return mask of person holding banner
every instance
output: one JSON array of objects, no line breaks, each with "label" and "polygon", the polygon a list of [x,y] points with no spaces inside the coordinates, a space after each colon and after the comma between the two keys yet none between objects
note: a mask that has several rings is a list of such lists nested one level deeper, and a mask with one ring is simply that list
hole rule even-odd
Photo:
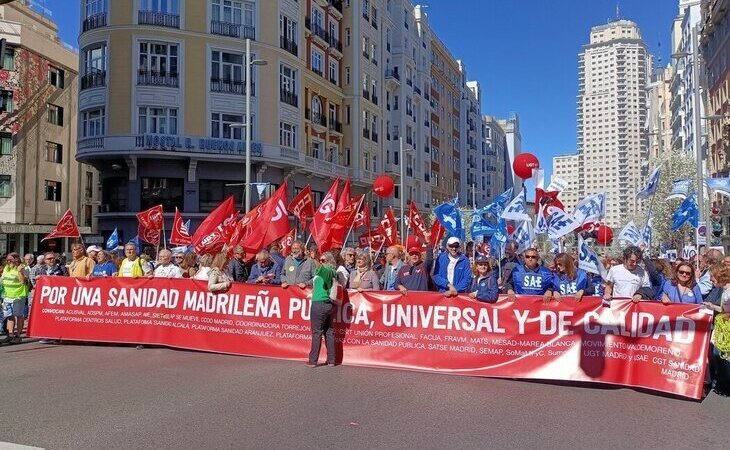
[{"label": "person holding banner", "polygon": [[[433,247],[427,244],[425,262],[423,262],[421,246],[413,246],[408,251],[408,259],[407,264],[404,264],[398,273],[396,280],[397,289],[404,295],[407,295],[409,290],[414,291],[429,291],[429,285],[431,269],[433,265]],[[426,241],[429,242],[430,233],[426,233]]]},{"label": "person holding banner", "polygon": [[545,303],[549,302],[553,295],[553,276],[549,269],[540,264],[539,254],[537,250],[533,248],[529,248],[523,252],[524,263],[518,263],[511,272],[506,283],[508,299],[511,301],[516,301],[516,295],[537,295],[542,296]]},{"label": "person holding banner", "polygon": [[348,284],[349,289],[353,289],[359,292],[380,290],[380,280],[376,272],[373,270],[369,253],[365,250],[357,254],[355,260],[355,270],[350,274]]},{"label": "person holding banner", "polygon": [[100,249],[96,256],[96,263],[93,271],[91,277],[102,277],[117,276],[118,269],[115,264],[111,261],[107,252]]},{"label": "person holding banner", "polygon": [[573,296],[577,302],[580,302],[585,294],[593,295],[593,287],[589,282],[587,273],[583,270],[576,267],[576,263],[573,257],[565,253],[559,253],[554,260],[555,270],[553,278],[553,297],[556,301],[560,301],[562,295]]},{"label": "person holding banner", "polygon": [[335,260],[333,255],[328,252],[321,255],[320,260],[321,265],[316,269],[313,280],[310,315],[310,319],[312,338],[310,353],[306,365],[313,368],[317,366],[320,350],[322,337],[324,336],[327,355],[327,364],[330,368],[335,366],[335,341],[333,321],[335,308],[334,301],[331,294],[333,286],[336,282]]},{"label": "person holding banner", "polygon": [[472,269],[474,276],[469,297],[473,298],[481,302],[490,303],[494,303],[498,300],[499,290],[496,272],[492,270],[492,265],[488,257],[479,253],[475,258],[474,265]]},{"label": "person holding banner", "polygon": [[467,293],[472,283],[472,270],[468,259],[460,250],[461,242],[458,237],[453,236],[448,238],[447,243],[447,251],[441,254],[436,260],[434,269],[432,279],[438,291],[444,293],[448,297],[453,297],[460,293]]},{"label": "person holding banner", "polygon": [[125,257],[121,262],[118,274],[119,277],[125,277],[140,278],[152,272],[152,268],[148,265],[144,263],[137,253],[137,248],[135,244],[130,242],[124,246]]},{"label": "person holding banner", "polygon": [[71,248],[73,260],[69,266],[69,275],[74,278],[88,278],[93,272],[95,262],[90,256],[86,256],[84,246],[79,243],[74,243]]},{"label": "person holding banner", "polygon": [[386,264],[380,282],[383,290],[393,291],[397,289],[396,279],[399,272],[404,264],[403,259],[403,254],[400,246],[392,245],[386,249],[385,256]]},{"label": "person holding banner", "polygon": [[281,267],[271,259],[267,250],[261,250],[256,256],[256,263],[252,267],[247,282],[250,283],[272,285],[281,285]]},{"label": "person holding banner", "polygon": [[714,327],[711,339],[713,346],[710,362],[710,371],[713,388],[719,395],[730,396],[730,266],[722,264],[716,264],[710,268],[710,276],[714,286],[721,290],[719,305],[709,301],[704,301],[703,305],[715,312]]},{"label": "person holding banner", "polygon": [[303,289],[312,286],[312,279],[317,266],[315,261],[312,260],[305,255],[303,242],[298,241],[294,241],[291,245],[290,251],[291,253],[284,261],[281,277],[281,287],[285,288],[291,285],[296,285]]},{"label": "person holding banner", "polygon": [[630,246],[623,250],[623,263],[614,266],[608,271],[603,299],[607,302],[615,297],[620,298],[631,298],[635,303],[645,299],[652,299],[654,296],[652,291],[648,273],[639,264],[643,256],[641,249],[635,246]]},{"label": "person holding banner", "polygon": [[208,280],[208,290],[211,292],[224,292],[231,288],[233,280],[228,274],[226,268],[228,261],[226,253],[220,252],[214,256],[211,265],[211,269]]},{"label": "person holding banner", "polygon": [[159,278],[182,278],[182,272],[180,268],[172,263],[172,252],[167,249],[161,249],[158,254],[158,266],[154,270],[154,277]]},{"label": "person holding banner", "polygon": [[678,266],[673,279],[664,281],[661,288],[661,294],[660,299],[663,304],[677,303],[696,304],[702,303],[702,295],[699,286],[696,281],[694,266],[688,263],[684,263]]}]

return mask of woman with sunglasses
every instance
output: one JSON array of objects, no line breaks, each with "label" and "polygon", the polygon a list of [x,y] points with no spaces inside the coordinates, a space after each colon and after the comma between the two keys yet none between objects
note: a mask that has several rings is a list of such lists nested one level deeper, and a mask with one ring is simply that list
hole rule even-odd
[{"label": "woman with sunglasses", "polygon": [[573,296],[577,302],[580,302],[585,294],[593,294],[594,287],[589,283],[588,275],[584,270],[577,268],[573,257],[565,253],[559,253],[554,260],[555,270],[553,278],[553,297],[556,301],[560,301],[561,296]]},{"label": "woman with sunglasses", "polygon": [[663,283],[660,297],[663,304],[677,303],[698,304],[702,304],[702,295],[699,287],[696,281],[694,266],[688,263],[682,263],[676,267],[676,273],[674,278]]},{"label": "woman with sunglasses", "polygon": [[490,303],[495,303],[498,298],[498,284],[497,273],[492,270],[492,265],[488,257],[479,253],[476,257],[472,270],[474,276],[469,297],[473,298],[481,302]]}]

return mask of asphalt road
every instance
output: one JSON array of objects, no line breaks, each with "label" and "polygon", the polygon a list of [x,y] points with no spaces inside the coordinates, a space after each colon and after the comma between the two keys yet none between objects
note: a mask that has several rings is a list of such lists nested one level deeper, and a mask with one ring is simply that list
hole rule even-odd
[{"label": "asphalt road", "polygon": [[86,345],[49,345],[31,343],[0,347],[4,392],[0,409],[0,441],[52,449],[177,448],[559,448],[728,448],[730,437],[730,399],[711,394],[700,403],[624,389],[454,376],[346,366],[307,368],[303,363],[153,348]]}]

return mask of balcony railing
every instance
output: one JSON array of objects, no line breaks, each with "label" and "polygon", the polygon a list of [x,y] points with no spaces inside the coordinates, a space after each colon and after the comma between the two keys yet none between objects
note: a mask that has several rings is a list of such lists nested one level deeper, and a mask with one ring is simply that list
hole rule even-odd
[{"label": "balcony railing", "polygon": [[373,104],[378,105],[379,100],[377,95],[373,93],[371,99],[372,103],[375,103]]},{"label": "balcony railing", "polygon": [[175,88],[179,87],[179,78],[178,73],[160,72],[156,71],[138,70],[138,79],[137,81],[138,85],[151,86],[173,87]]},{"label": "balcony railing", "polygon": [[173,14],[154,11],[138,11],[138,23],[140,24],[174,28],[180,28],[180,18],[179,14]]},{"label": "balcony railing", "polygon": [[298,97],[296,93],[288,91],[289,90],[284,89],[280,89],[280,97],[281,101],[290,105],[294,107],[298,107]]},{"label": "balcony railing", "polygon": [[319,112],[312,112],[308,107],[305,111],[305,118],[316,124],[326,127],[327,125],[327,119],[325,115]]},{"label": "balcony railing", "polygon": [[385,72],[385,78],[393,78],[400,81],[399,71],[391,69],[387,69]]},{"label": "balcony railing", "polygon": [[227,36],[236,38],[255,39],[255,27],[241,24],[213,20],[211,23],[211,34]]},{"label": "balcony railing", "polygon": [[[244,80],[221,79],[216,77],[211,77],[211,92],[226,93],[240,95],[245,95],[246,91],[246,84]],[[251,95],[255,96],[255,84],[252,80],[251,85]]]},{"label": "balcony railing", "polygon": [[343,12],[343,5],[342,0],[330,0],[327,2],[341,13]]},{"label": "balcony railing", "polygon": [[331,131],[333,131],[341,134],[342,132],[342,123],[338,121],[334,120],[330,118],[328,122],[330,132]]},{"label": "balcony railing", "polygon": [[370,92],[367,90],[363,90],[363,96],[364,98],[369,100],[370,98]]},{"label": "balcony railing", "polygon": [[296,43],[292,40],[284,36],[280,36],[280,47],[285,50],[294,55],[294,56],[298,56],[298,47]]},{"label": "balcony railing", "polygon": [[363,128],[362,133],[364,138],[370,138],[370,130],[366,128]]},{"label": "balcony railing", "polygon": [[106,70],[102,71],[96,71],[85,75],[81,77],[81,90],[98,87],[104,87],[106,84]]},{"label": "balcony railing", "polygon": [[343,49],[341,41],[336,38],[330,35],[329,42],[330,47],[336,50],[340,53],[342,53],[342,49]]},{"label": "balcony railing", "polygon": [[88,16],[83,22],[82,28],[83,32],[89,31],[98,28],[107,26],[107,12],[102,12],[104,13],[99,13],[94,15]]},{"label": "balcony railing", "polygon": [[377,132],[373,131],[371,135],[371,140],[376,143],[377,143],[379,139],[379,136]]}]

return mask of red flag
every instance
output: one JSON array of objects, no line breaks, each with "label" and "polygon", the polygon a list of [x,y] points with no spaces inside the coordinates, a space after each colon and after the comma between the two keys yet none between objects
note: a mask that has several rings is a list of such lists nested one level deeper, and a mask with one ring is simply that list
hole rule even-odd
[{"label": "red flag", "polygon": [[138,223],[138,236],[144,241],[154,245],[160,245],[161,235],[161,231],[163,228],[163,222],[164,218],[162,205],[157,205],[144,211],[137,213]]},{"label": "red flag", "polygon": [[536,188],[535,210],[535,214],[538,214],[540,205],[545,205],[544,211],[547,211],[547,206],[553,206],[557,207],[562,210],[564,210],[564,206],[561,201],[557,198],[560,192],[558,191],[545,191],[540,188]]},{"label": "red flag", "polygon": [[191,245],[191,238],[189,234],[189,230],[187,230],[184,224],[182,216],[178,209],[179,208],[175,208],[175,213],[171,233],[170,240],[170,244],[175,245]]},{"label": "red flag", "polygon": [[363,202],[362,206],[358,212],[355,217],[354,227],[357,229],[362,227],[369,228],[371,224],[371,215],[370,202]]},{"label": "red flag", "polygon": [[443,226],[440,221],[435,219],[433,222],[430,232],[431,233],[430,238],[430,242],[429,242],[432,247],[436,248],[445,235],[445,230]]},{"label": "red flag", "polygon": [[161,234],[160,230],[153,229],[149,228],[145,228],[141,223],[138,226],[138,235],[141,240],[148,243],[152,244],[156,246],[160,245],[161,239]]},{"label": "red flag", "polygon": [[314,214],[314,210],[311,187],[308,185],[302,189],[288,205],[288,210],[298,219],[300,228],[303,232],[306,225],[306,219],[312,217]]},{"label": "red flag", "polygon": [[336,207],[335,198],[337,194],[339,179],[338,177],[333,183],[329,191],[324,198],[314,215],[310,228],[311,235],[317,245],[322,252],[326,251],[330,248],[329,237],[331,226],[324,221],[336,213]]},{"label": "red flag", "polygon": [[260,211],[260,215],[248,227],[248,232],[246,236],[239,244],[248,252],[256,253],[276,240],[281,238],[290,231],[288,213],[286,206],[287,202],[287,184],[285,181],[269,199],[267,199]]},{"label": "red flag", "polygon": [[[233,195],[231,196],[209,214],[196,230],[191,239],[191,242],[197,254],[215,253],[220,251],[228,238],[223,236],[223,225],[224,221],[230,222],[230,218],[236,214]],[[231,226],[227,223],[226,230]]]},{"label": "red flag", "polygon": [[281,241],[281,255],[285,257],[289,256],[291,252],[291,248],[293,243],[296,239],[296,229],[293,227]]},{"label": "red flag", "polygon": [[351,203],[351,197],[350,199],[351,191],[351,185],[350,178],[348,177],[343,187],[343,189],[339,197],[337,204],[337,211],[341,210]]},{"label": "red flag", "polygon": [[425,238],[425,234],[427,229],[423,221],[419,211],[415,203],[411,200],[409,207],[409,220],[408,225],[409,229],[414,230],[416,234],[422,238]]},{"label": "red flag", "polygon": [[396,245],[400,243],[398,232],[398,227],[391,206],[386,211],[380,223],[385,233],[386,241],[386,246]]},{"label": "red flag", "polygon": [[385,238],[385,232],[380,225],[376,228],[368,231],[362,234],[359,238],[359,248],[365,248],[369,247],[372,248],[379,248],[384,244],[386,237]]},{"label": "red flag", "polygon": [[46,236],[42,240],[64,237],[72,237],[77,238],[81,236],[76,222],[70,209],[68,209],[61,218],[53,230]]},{"label": "red flag", "polygon": [[361,195],[343,208],[338,208],[338,211],[330,218],[325,220],[331,225],[330,246],[334,248],[342,248],[344,245],[344,241],[348,233],[354,225],[355,218],[364,199],[364,195]]},{"label": "red flag", "polygon": [[426,247],[422,240],[417,236],[415,235],[408,235],[407,240],[406,250],[409,251],[410,249],[414,247],[418,247],[423,251],[425,251]]}]

